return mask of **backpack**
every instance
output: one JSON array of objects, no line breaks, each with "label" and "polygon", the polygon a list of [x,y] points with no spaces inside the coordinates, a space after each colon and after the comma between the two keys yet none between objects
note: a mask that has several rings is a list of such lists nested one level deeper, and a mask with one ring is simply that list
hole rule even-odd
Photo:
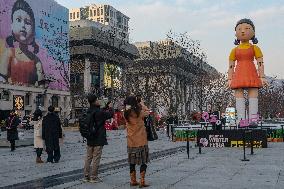
[{"label": "backpack", "polygon": [[88,111],[83,113],[83,114],[79,119],[79,130],[81,134],[82,137],[87,139],[89,138],[96,133],[96,123],[94,119],[95,112],[93,111],[89,111],[88,109]]}]

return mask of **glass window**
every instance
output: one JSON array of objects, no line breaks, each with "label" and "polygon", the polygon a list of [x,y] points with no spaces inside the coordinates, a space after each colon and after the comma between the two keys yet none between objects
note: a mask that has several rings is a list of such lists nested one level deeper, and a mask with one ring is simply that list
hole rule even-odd
[{"label": "glass window", "polygon": [[64,107],[66,107],[67,101],[67,97],[65,95],[64,100]]},{"label": "glass window", "polygon": [[79,18],[79,12],[77,12],[77,18]]},{"label": "glass window", "polygon": [[1,98],[5,101],[9,101],[9,92],[4,90],[2,93],[2,97]]},{"label": "glass window", "polygon": [[77,18],[75,16],[75,11],[73,14],[73,19]]},{"label": "glass window", "polygon": [[44,96],[41,94],[40,94],[36,96],[36,106],[39,107],[39,106],[43,107],[44,105]]},{"label": "glass window", "polygon": [[56,96],[52,96],[51,99],[51,105],[54,107],[58,107],[58,97]]},{"label": "glass window", "polygon": [[104,6],[105,14],[107,16],[109,16],[109,6],[104,5],[106,6]]},{"label": "glass window", "polygon": [[94,16],[96,16],[96,10],[92,11],[94,12]]},{"label": "glass window", "polygon": [[25,115],[31,115],[31,111],[29,110],[25,110]]},{"label": "glass window", "polygon": [[101,9],[101,15],[103,15],[103,9]]},{"label": "glass window", "polygon": [[70,19],[72,19],[72,13],[70,13]]},{"label": "glass window", "polygon": [[97,22],[101,21],[100,20],[100,18],[97,18]]},{"label": "glass window", "polygon": [[83,82],[83,74],[81,73],[72,73],[74,74],[70,74],[70,82],[74,84],[77,84]]},{"label": "glass window", "polygon": [[30,94],[26,94],[25,97],[25,105],[30,105]]},{"label": "glass window", "polygon": [[98,73],[91,73],[91,84],[98,86],[100,86],[100,82]]},{"label": "glass window", "polygon": [[90,12],[90,17],[94,16],[93,15],[92,9]]},{"label": "glass window", "polygon": [[97,14],[99,17],[100,13],[100,9],[97,9]]}]

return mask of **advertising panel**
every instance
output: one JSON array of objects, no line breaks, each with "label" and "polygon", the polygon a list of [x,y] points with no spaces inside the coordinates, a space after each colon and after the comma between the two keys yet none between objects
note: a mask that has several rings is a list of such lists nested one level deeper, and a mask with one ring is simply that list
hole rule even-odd
[{"label": "advertising panel", "polygon": [[248,130],[223,130],[219,131],[209,130],[199,130],[197,133],[197,145],[201,144],[202,146],[207,147],[241,147],[244,145],[243,142],[243,138],[245,135],[246,146],[250,146],[250,145],[252,141],[253,146],[257,148],[267,148],[267,134],[265,130],[252,130],[252,133],[247,131]]},{"label": "advertising panel", "polygon": [[14,95],[13,98],[13,109],[18,110],[24,110],[24,96],[18,95]]},{"label": "advertising panel", "polygon": [[232,126],[236,125],[236,111],[234,107],[229,107],[227,108],[226,109],[225,115],[226,119],[226,126]]},{"label": "advertising panel", "polygon": [[69,86],[69,38],[68,34],[69,28],[68,13],[68,9],[60,5],[56,2],[52,0],[0,0],[0,81],[7,82],[18,85],[25,85],[29,86],[47,84],[50,89],[68,90]]}]

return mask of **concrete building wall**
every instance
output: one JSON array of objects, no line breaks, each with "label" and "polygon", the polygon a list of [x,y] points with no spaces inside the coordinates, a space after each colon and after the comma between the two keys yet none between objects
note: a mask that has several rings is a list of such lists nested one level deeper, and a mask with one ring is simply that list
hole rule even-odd
[{"label": "concrete building wall", "polygon": [[[13,105],[13,97],[16,96],[23,96],[24,102],[24,109],[22,110],[18,110],[18,111],[21,115],[22,116],[33,113],[37,108],[39,108],[44,112],[42,113],[47,113],[47,109],[51,104],[52,106],[52,97],[54,96],[58,98],[58,106],[55,108],[59,108],[61,118],[68,118],[69,115],[71,110],[70,95],[70,93],[66,91],[62,91],[42,88],[38,87],[39,88],[33,87],[19,86],[7,84],[0,83],[0,94],[3,94],[4,92],[8,92],[9,94],[9,98],[4,100],[3,95],[1,95],[0,102],[0,110],[11,110],[14,108]],[[43,97],[44,105],[42,106],[38,106],[37,97],[40,95],[44,96]],[[30,96],[27,100],[26,96]]]},{"label": "concrete building wall", "polygon": [[[113,7],[111,5],[101,4],[91,4],[91,5],[81,8],[70,9],[69,12],[69,21],[88,20],[92,21],[93,22],[99,23],[105,26],[107,26],[108,30],[112,32],[117,35],[117,38],[129,40],[129,17],[117,10]],[[86,16],[82,17],[83,13]]]},{"label": "concrete building wall", "polygon": [[69,9],[69,21],[74,21],[82,19],[81,18],[81,13],[80,8],[72,8],[74,9]]}]

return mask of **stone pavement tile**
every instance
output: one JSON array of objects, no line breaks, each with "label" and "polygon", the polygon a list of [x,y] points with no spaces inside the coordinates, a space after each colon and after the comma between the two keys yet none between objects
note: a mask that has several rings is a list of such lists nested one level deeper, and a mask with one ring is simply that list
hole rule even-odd
[{"label": "stone pavement tile", "polygon": [[[213,189],[217,188],[232,189],[250,189],[255,188],[264,189],[271,188],[282,189],[284,188],[283,173],[284,172],[283,165],[284,156],[282,156],[281,145],[277,144],[270,144],[272,149],[264,149],[258,150],[256,155],[250,157],[250,162],[244,162],[240,161],[242,153],[241,149],[226,148],[218,149],[209,148],[204,149],[205,153],[200,155],[195,153],[199,150],[197,149],[191,149],[190,159],[187,159],[185,153],[180,153],[167,157],[154,160],[148,165],[146,180],[151,186],[148,188],[159,189],[181,189],[185,188],[194,189]],[[94,186],[83,183],[74,182],[75,186],[69,184],[67,188],[113,188],[129,188],[129,172],[128,168],[124,168],[112,173],[105,173],[101,175],[103,178],[104,182]]]},{"label": "stone pavement tile", "polygon": [[[10,152],[8,148],[0,148],[0,187],[36,179],[53,175],[78,169],[82,169],[84,165],[84,160],[86,152],[86,143],[82,143],[82,138],[79,132],[66,131],[65,136],[64,143],[61,147],[61,161],[57,164],[35,164],[36,155],[33,146],[17,148],[15,152]],[[109,145],[104,146],[101,163],[106,163],[127,158],[126,136],[125,131],[117,130],[119,131],[108,131],[107,133]],[[164,135],[159,133],[159,140],[155,141],[149,143],[150,152],[153,152],[181,146],[185,144],[178,142],[174,143],[169,141],[165,134]],[[45,161],[47,157],[46,153],[43,151],[42,159]],[[27,131],[27,135],[32,135],[32,131]]]},{"label": "stone pavement tile", "polygon": [[275,188],[273,189],[283,189],[284,187],[284,181],[280,181],[275,184]]}]

